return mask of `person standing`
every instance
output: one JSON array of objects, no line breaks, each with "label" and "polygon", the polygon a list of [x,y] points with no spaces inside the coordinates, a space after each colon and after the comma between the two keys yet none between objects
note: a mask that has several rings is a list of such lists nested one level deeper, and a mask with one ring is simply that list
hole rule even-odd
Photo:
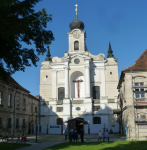
[{"label": "person standing", "polygon": [[99,130],[98,137],[98,141],[101,141],[102,136],[102,132],[100,131]]},{"label": "person standing", "polygon": [[73,135],[74,142],[77,142],[78,138],[78,134],[77,130],[74,130]]},{"label": "person standing", "polygon": [[80,132],[81,136],[81,142],[84,142],[83,137],[84,139],[84,133],[82,127]]},{"label": "person standing", "polygon": [[68,131],[67,126],[64,132],[65,138],[65,140],[67,140]]},{"label": "person standing", "polygon": [[105,138],[107,138],[109,142],[109,135],[107,129],[104,133],[103,141],[105,141]]}]

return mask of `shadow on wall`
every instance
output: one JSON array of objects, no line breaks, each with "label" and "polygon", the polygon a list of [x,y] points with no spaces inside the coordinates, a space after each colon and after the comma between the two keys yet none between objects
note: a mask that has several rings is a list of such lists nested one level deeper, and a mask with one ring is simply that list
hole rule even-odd
[{"label": "shadow on wall", "polygon": [[[65,129],[67,125],[66,121],[74,118],[78,118],[83,119],[88,122],[86,123],[88,124],[82,124],[82,122],[79,122],[79,125],[76,121],[69,124],[68,123],[68,128],[70,131],[71,127],[73,128],[83,128],[85,133],[85,134],[92,133],[97,133],[101,130],[103,132],[105,131],[103,130],[108,130],[109,133],[118,133],[119,131],[119,126],[118,122],[117,115],[113,115],[113,111],[111,107],[107,106],[105,105],[107,104],[99,104],[100,106],[102,105],[104,106],[99,109],[101,110],[96,111],[95,112],[94,107],[92,112],[89,112],[77,110],[77,114],[72,113],[73,111],[71,106],[71,114],[66,118],[65,119],[63,114],[62,116],[63,108],[63,102],[53,105],[49,107],[49,102],[45,101],[47,102],[44,101],[42,106],[41,109],[41,114],[44,114],[40,116],[41,118],[41,124],[39,128],[38,126],[38,131],[39,133],[50,134],[63,134]],[[112,115],[108,115],[111,111]],[[94,106],[94,104],[92,104],[93,106]]]}]

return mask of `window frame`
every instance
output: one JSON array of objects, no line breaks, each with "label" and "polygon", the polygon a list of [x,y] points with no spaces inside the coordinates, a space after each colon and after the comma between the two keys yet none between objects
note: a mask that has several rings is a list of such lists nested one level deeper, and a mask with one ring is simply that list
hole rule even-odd
[{"label": "window frame", "polygon": [[[139,86],[139,88],[135,88],[135,98],[137,99],[146,98],[145,93],[145,88],[141,87],[142,86],[144,86],[144,82],[135,82],[134,84],[135,86]],[[141,85],[141,84],[142,84],[143,85]]]},{"label": "window frame", "polygon": [[[93,117],[93,124],[101,124],[101,117]],[[99,120],[96,120],[97,119]]]},{"label": "window frame", "polygon": [[0,130],[2,127],[2,117],[0,117]]},{"label": "window frame", "polygon": [[[59,87],[58,89],[58,101],[63,100],[65,98],[65,87]],[[61,88],[64,89],[64,92],[63,99],[59,99],[60,98],[59,94],[60,92],[59,91]]]},{"label": "window frame", "polygon": [[0,93],[0,105],[3,105],[3,91],[0,91],[1,95]]},{"label": "window frame", "polygon": [[16,128],[19,128],[19,118],[17,118],[16,121]]},{"label": "window frame", "polygon": [[12,127],[11,122],[12,122],[11,118],[8,118],[8,128],[11,128]]},{"label": "window frame", "polygon": [[77,41],[74,41],[74,50],[79,50],[79,41],[75,40]]},{"label": "window frame", "polygon": [[12,94],[9,94],[8,99],[8,107],[11,107],[12,105]]},{"label": "window frame", "polygon": [[[93,99],[101,99],[100,98],[100,86],[94,86],[92,88],[92,93]],[[99,97],[97,98],[97,96],[96,92],[95,92],[95,96],[94,93],[95,90],[96,91],[96,88],[96,87],[99,87],[99,94],[98,92]]]}]

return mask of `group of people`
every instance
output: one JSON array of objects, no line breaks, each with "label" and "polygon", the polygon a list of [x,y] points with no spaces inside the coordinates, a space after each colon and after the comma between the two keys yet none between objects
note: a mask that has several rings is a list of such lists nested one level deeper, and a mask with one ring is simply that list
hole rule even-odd
[{"label": "group of people", "polygon": [[16,143],[18,143],[25,144],[27,140],[27,138],[25,134],[24,135],[23,133],[21,138],[19,134],[18,134]]},{"label": "group of people", "polygon": [[[68,133],[68,129],[66,128],[64,133],[65,137],[65,140],[67,140],[67,136],[69,135],[69,142],[73,142],[71,141],[74,140],[74,142],[78,142],[78,130],[75,128],[74,130],[72,127]],[[84,142],[83,138],[84,136],[84,132],[82,128],[79,132],[81,140],[81,142]]]},{"label": "group of people", "polygon": [[107,129],[104,133],[104,134],[103,136],[101,131],[99,131],[98,136],[98,141],[101,141],[102,137],[104,142],[106,138],[107,139],[108,139],[109,142],[109,135]]}]

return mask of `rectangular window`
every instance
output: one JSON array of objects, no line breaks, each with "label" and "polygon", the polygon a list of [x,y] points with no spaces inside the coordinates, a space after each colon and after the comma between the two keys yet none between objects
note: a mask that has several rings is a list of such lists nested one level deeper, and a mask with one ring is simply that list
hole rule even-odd
[{"label": "rectangular window", "polygon": [[19,108],[20,102],[20,97],[17,96],[16,99],[16,108]]},{"label": "rectangular window", "polygon": [[23,110],[27,109],[26,108],[26,99],[23,99]]},{"label": "rectangular window", "polygon": [[2,100],[3,102],[2,98],[3,100],[3,93],[4,92],[0,91],[0,105],[2,105]]},{"label": "rectangular window", "polygon": [[35,113],[37,113],[37,107],[35,107]]},{"label": "rectangular window", "polygon": [[27,127],[25,125],[25,119],[23,119],[23,128]]},{"label": "rectangular window", "polygon": [[8,128],[9,128],[13,127],[11,125],[11,118],[8,118]]},{"label": "rectangular window", "polygon": [[8,106],[12,106],[12,94],[9,94],[8,101]]},{"label": "rectangular window", "polygon": [[94,111],[100,111],[100,106],[94,106]]},{"label": "rectangular window", "polygon": [[17,117],[16,122],[16,128],[19,128],[19,119]]},{"label": "rectangular window", "polygon": [[0,130],[2,127],[2,118],[0,118]]},{"label": "rectangular window", "polygon": [[135,83],[135,86],[140,86],[140,88],[139,87],[135,89],[135,94],[136,98],[139,98],[137,99],[141,98],[145,98],[145,92],[144,88],[141,88],[141,86],[144,86],[144,83],[142,82],[140,83]]},{"label": "rectangular window", "polygon": [[146,119],[146,115],[138,115],[138,118],[141,119]]},{"label": "rectangular window", "polygon": [[63,112],[63,107],[57,107],[57,112]]}]

